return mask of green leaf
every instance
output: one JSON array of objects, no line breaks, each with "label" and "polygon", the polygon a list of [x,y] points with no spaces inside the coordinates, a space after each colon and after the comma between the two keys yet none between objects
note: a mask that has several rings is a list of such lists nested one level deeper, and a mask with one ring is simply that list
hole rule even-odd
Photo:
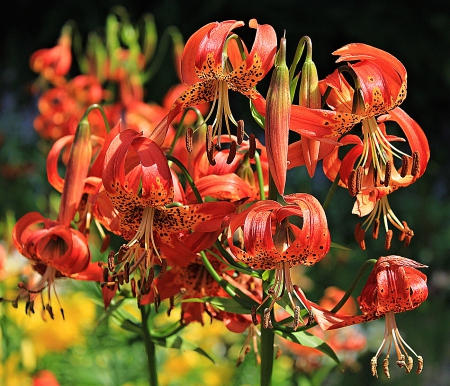
[{"label": "green leaf", "polygon": [[206,297],[201,299],[197,298],[193,298],[187,299],[182,300],[182,302],[202,302],[210,304],[219,310],[237,314],[250,314],[250,308],[247,308],[236,302],[233,298],[213,297]]},{"label": "green leaf", "polygon": [[212,357],[196,344],[185,339],[177,335],[174,335],[164,339],[153,339],[154,343],[159,346],[168,348],[172,348],[182,350],[194,351],[210,360],[214,364],[216,364]]},{"label": "green leaf", "polygon": [[254,106],[254,105],[251,99],[250,102],[250,108],[252,116],[256,122],[260,127],[264,129],[265,122],[265,118],[260,114],[258,112]]},{"label": "green leaf", "polygon": [[330,247],[333,248],[341,249],[346,250],[350,250],[352,249],[341,245],[334,242],[331,242]]},{"label": "green leaf", "polygon": [[342,369],[342,366],[340,361],[333,349],[321,339],[314,335],[306,331],[290,332],[275,330],[275,332],[284,338],[295,343],[297,343],[303,346],[314,348],[320,351],[329,357]]}]

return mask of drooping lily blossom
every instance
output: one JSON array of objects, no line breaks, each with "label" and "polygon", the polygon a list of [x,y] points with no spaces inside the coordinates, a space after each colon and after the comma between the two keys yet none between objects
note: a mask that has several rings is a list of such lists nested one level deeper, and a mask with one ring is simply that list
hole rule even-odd
[{"label": "drooping lily blossom", "polygon": [[173,119],[182,111],[188,107],[213,101],[212,109],[204,121],[210,120],[217,103],[217,113],[212,125],[212,137],[220,136],[224,127],[230,135],[230,121],[237,126],[237,122],[231,113],[228,96],[228,89],[236,91],[252,99],[258,95],[255,86],[267,73],[272,67],[277,44],[275,30],[269,25],[260,25],[253,18],[248,25],[257,30],[255,40],[250,52],[248,52],[244,44],[233,30],[244,25],[242,21],[232,20],[207,24],[196,32],[188,39],[183,52],[181,65],[182,81],[190,87],[178,97],[168,114],[155,129],[150,137],[160,146],[163,142],[168,128]]},{"label": "drooping lily blossom", "polygon": [[[420,126],[401,109],[397,107],[376,120],[371,118],[363,121],[363,139],[351,134],[345,136],[339,141],[343,145],[354,145],[343,158],[339,160],[337,148],[324,159],[323,165],[325,173],[330,180],[334,180],[339,173],[340,179],[338,184],[348,189],[350,194],[357,198],[352,212],[361,217],[369,215],[362,225],[358,224],[355,235],[362,249],[365,249],[364,234],[373,223],[373,237],[377,238],[380,225],[383,222],[386,233],[386,248],[389,249],[392,232],[388,227],[389,223],[401,231],[402,240],[408,245],[413,235],[412,231],[404,221],[400,221],[395,215],[389,204],[387,195],[401,187],[408,186],[418,179],[425,171],[430,155],[427,139]],[[396,122],[404,133],[411,152],[409,155],[397,149],[392,143],[396,142],[406,142],[403,138],[387,134],[386,122]],[[395,159],[401,159],[395,167]]]},{"label": "drooping lily blossom", "polygon": [[44,218],[40,213],[32,212],[27,214],[17,221],[14,227],[12,236],[15,247],[21,254],[35,263],[35,267],[42,276],[41,280],[30,288],[22,286],[22,292],[18,297],[28,297],[27,312],[33,312],[34,298],[48,286],[48,301],[43,312],[48,311],[53,319],[50,294],[56,277],[65,276],[72,276],[82,272],[89,267],[90,259],[90,253],[86,238],[82,233],[71,227],[71,223],[78,210],[84,187],[80,181],[84,180],[88,173],[92,150],[90,140],[90,129],[88,121],[84,120],[79,124],[71,150],[66,171],[66,176],[60,202],[58,217],[56,221]]},{"label": "drooping lily blossom", "polygon": [[[165,207],[173,202],[174,192],[173,178],[165,156],[155,142],[134,130],[126,129],[118,134],[111,143],[106,154],[103,175],[103,184],[107,195],[118,214],[119,222],[117,233],[129,242],[122,246],[114,259],[109,260],[118,266],[110,269],[116,279],[128,281],[132,273],[136,278],[136,283],[140,277],[141,287],[136,289],[136,293],[145,295],[152,287],[152,279],[148,269],[155,264],[166,264],[166,258],[173,264],[185,266],[197,255],[180,241],[180,237],[189,237],[183,233],[189,231],[210,233],[222,230],[222,218],[235,211],[235,204],[228,202],[212,202],[190,205]],[[200,244],[203,250],[213,244],[209,237],[204,237],[209,245]]]},{"label": "drooping lily blossom", "polygon": [[[362,44],[350,44],[333,53],[340,56],[338,62],[351,61],[345,69],[352,75],[356,86],[352,87],[342,74],[343,70],[337,70],[320,83],[323,94],[328,88],[329,94],[326,102],[336,114],[349,113],[359,115],[362,127],[362,139],[355,135],[348,135],[340,140],[340,144],[351,144],[355,145],[340,162],[337,147],[324,161],[324,171],[330,179],[334,180],[339,173],[341,186],[347,187],[351,195],[358,197],[353,212],[362,216],[370,214],[363,226],[359,224],[354,232],[361,247],[365,248],[364,235],[370,225],[374,223],[373,237],[377,239],[380,220],[383,216],[386,230],[386,249],[391,245],[392,233],[388,228],[388,221],[401,231],[401,237],[408,245],[414,232],[405,223],[398,220],[391,210],[386,195],[400,187],[409,185],[424,173],[430,154],[427,139],[419,125],[402,110],[398,106],[406,96],[406,70],[396,58],[384,51]],[[396,148],[392,143],[403,139],[387,134],[385,121],[395,121],[405,134],[407,143],[411,150],[410,155]],[[395,159],[400,160],[401,165],[395,166]]]},{"label": "drooping lily blossom", "polygon": [[[275,282],[271,291],[273,295],[273,300],[268,310],[270,311],[286,290],[289,295],[294,310],[298,308],[292,300],[293,286],[290,276],[290,268],[297,265],[311,266],[325,257],[330,247],[330,236],[324,211],[319,202],[311,195],[300,193],[283,196],[288,205],[284,206],[277,202],[271,200],[259,201],[243,212],[231,217],[228,228],[228,241],[231,251],[238,261],[242,261],[253,269],[276,270]],[[234,235],[240,228],[243,232],[243,246],[237,246],[234,240]],[[303,222],[302,228],[296,225],[294,217],[300,217]],[[298,327],[299,320],[294,320],[294,328]]]},{"label": "drooping lily blossom", "polygon": [[417,357],[418,362],[417,373],[421,373],[423,366],[423,359],[415,353],[400,335],[395,320],[395,313],[403,312],[417,308],[428,297],[427,280],[426,276],[416,269],[427,267],[417,262],[403,257],[391,255],[379,258],[372,271],[358,299],[359,306],[363,314],[355,316],[329,312],[324,308],[311,302],[309,304],[315,319],[324,330],[330,330],[365,322],[385,317],[386,325],[384,338],[376,354],[371,361],[373,375],[377,377],[377,360],[386,346],[387,348],[387,355],[383,362],[383,370],[386,376],[390,378],[389,369],[389,352],[393,343],[398,359],[397,364],[400,368],[404,368],[408,373],[412,370],[413,362],[410,352]]}]

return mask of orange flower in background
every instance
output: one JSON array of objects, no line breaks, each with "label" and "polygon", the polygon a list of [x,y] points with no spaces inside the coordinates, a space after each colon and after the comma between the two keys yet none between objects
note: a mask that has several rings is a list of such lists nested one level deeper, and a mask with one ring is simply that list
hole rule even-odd
[{"label": "orange flower in background", "polygon": [[55,376],[51,371],[47,370],[42,370],[33,376],[33,386],[60,386],[59,382]]},{"label": "orange flower in background", "polygon": [[[181,299],[185,300],[193,298],[202,298],[212,296],[229,297],[226,293],[210,274],[204,265],[200,257],[198,256],[185,267],[176,266],[164,274],[163,278],[157,280],[157,293],[152,292],[143,297],[140,303],[142,305],[174,297],[182,293]],[[221,311],[217,310],[210,304],[206,302],[183,302],[181,305],[181,320],[183,324],[188,324],[192,322],[197,322],[204,325],[204,314],[206,313],[212,321],[212,318],[217,318]],[[207,253],[208,259],[217,272],[224,273],[227,266],[216,258]]]},{"label": "orange flower in background", "polygon": [[[243,212],[230,217],[228,232],[228,241],[230,250],[236,258],[254,269],[276,270],[275,281],[272,290],[274,296],[269,311],[286,290],[289,295],[293,309],[299,308],[294,303],[291,295],[294,291],[290,275],[290,268],[296,265],[312,266],[325,257],[330,247],[330,236],[324,211],[317,199],[308,194],[297,193],[284,196],[284,199],[288,205],[283,206],[277,202],[269,200],[259,201]],[[237,246],[234,238],[235,234],[240,228],[243,233],[243,246]],[[304,223],[301,228],[295,225],[295,217],[301,217]],[[298,324],[298,320],[294,320],[294,324]]]},{"label": "orange flower in background", "polygon": [[[307,331],[325,341],[336,353],[340,359],[345,365],[350,367],[355,365],[357,355],[366,347],[366,338],[359,326],[353,326],[346,329],[342,329],[323,331],[320,326],[316,326]],[[323,366],[325,355],[320,351],[314,348],[300,345],[284,339],[281,342],[288,350],[296,356],[295,366],[302,371],[309,373]],[[337,305],[346,292],[336,287],[331,286],[325,289],[324,296],[319,300],[319,305],[326,309],[330,309]],[[343,313],[350,314],[355,313],[357,308],[354,298],[349,298],[339,311]]]},{"label": "orange flower in background", "polygon": [[30,66],[33,71],[39,73],[47,80],[51,82],[55,85],[60,85],[65,83],[64,77],[68,72],[71,66],[72,60],[71,49],[72,43],[72,39],[71,37],[72,31],[70,26],[67,25],[63,27],[58,43],[55,47],[46,49],[41,49],[33,53],[30,59]]},{"label": "orange flower in background", "polygon": [[[101,85],[95,77],[86,75],[79,75],[63,85],[48,90],[43,93],[39,99],[38,106],[40,115],[36,117],[33,124],[35,129],[42,138],[47,139],[56,140],[66,135],[75,134],[78,123],[87,109],[91,104],[100,103],[103,99],[104,95],[104,91]],[[106,135],[106,130],[103,121],[101,125],[93,125],[93,133],[102,137]],[[118,117],[117,112],[112,108],[107,108],[108,118],[111,121]],[[98,121],[93,120],[92,124]]]},{"label": "orange flower in background", "polygon": [[164,140],[169,125],[180,112],[189,107],[213,101],[212,109],[204,121],[209,121],[217,104],[217,113],[213,123],[213,136],[220,136],[224,127],[230,135],[230,121],[237,127],[237,122],[232,115],[229,104],[228,89],[238,92],[253,100],[258,94],[254,87],[265,76],[272,66],[277,44],[275,30],[269,25],[260,25],[253,18],[248,25],[257,30],[255,40],[252,48],[249,53],[240,38],[232,31],[245,24],[241,21],[232,20],[207,24],[192,35],[185,45],[181,61],[182,81],[190,87],[178,97],[168,114],[157,127],[150,137],[160,145]]},{"label": "orange flower in background", "polygon": [[413,365],[413,360],[409,353],[410,352],[417,357],[418,363],[417,373],[422,372],[423,362],[422,357],[416,354],[404,340],[401,336],[395,321],[395,313],[403,312],[417,308],[428,297],[427,277],[416,268],[425,268],[426,266],[407,258],[396,256],[386,256],[378,259],[358,299],[362,315],[351,316],[338,313],[332,313],[310,301],[310,307],[317,322],[326,331],[373,320],[385,317],[386,325],[384,338],[375,356],[371,361],[373,375],[377,377],[377,360],[386,346],[387,348],[387,355],[383,362],[383,370],[386,376],[390,378],[389,369],[389,353],[393,343],[398,357],[397,365],[401,368],[405,368],[406,372],[411,372]]}]

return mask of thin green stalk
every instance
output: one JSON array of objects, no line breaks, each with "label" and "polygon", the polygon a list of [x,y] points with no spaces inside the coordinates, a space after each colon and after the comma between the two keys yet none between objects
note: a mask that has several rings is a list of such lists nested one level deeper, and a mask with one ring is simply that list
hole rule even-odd
[{"label": "thin green stalk", "polygon": [[166,155],[167,160],[168,160],[174,163],[179,167],[183,174],[186,178],[187,181],[191,187],[194,194],[196,198],[199,203],[202,203],[203,201],[199,192],[192,177],[186,167],[178,159],[171,155]]},{"label": "thin green stalk", "polygon": [[356,287],[359,281],[367,268],[373,266],[378,261],[375,259],[369,259],[361,266],[353,281],[343,297],[339,302],[331,311],[333,313],[338,311],[345,303],[349,298]]},{"label": "thin green stalk", "polygon": [[326,211],[336,191],[340,180],[340,176],[338,172],[336,176],[336,177],[331,186],[324,201],[323,206],[324,211]]},{"label": "thin green stalk", "polygon": [[149,328],[149,318],[151,311],[150,305],[140,306],[141,315],[142,319],[142,334],[145,348],[147,356],[147,362],[149,374],[149,386],[157,386],[158,384],[157,370],[156,359],[156,351],[155,344],[152,340]]},{"label": "thin green stalk", "polygon": [[102,115],[102,117],[108,134],[111,131],[106,114],[102,106],[98,104],[91,104],[86,110],[82,118],[83,119],[88,116],[88,115],[91,111],[95,109],[99,110]]},{"label": "thin green stalk", "polygon": [[[230,283],[224,279],[216,272],[214,268],[209,261],[204,251],[200,251],[200,255],[203,263],[205,267],[214,279],[227,293],[231,297],[237,302],[244,307],[248,308],[250,310],[255,303],[252,299],[248,297],[240,291],[239,291]],[[244,299],[238,296],[237,295],[236,291],[238,291],[242,297],[247,297],[247,300]]]},{"label": "thin green stalk", "polygon": [[[274,344],[275,334],[273,329],[263,327],[261,330],[261,357],[260,386],[270,386],[272,381],[273,366],[274,358]],[[269,195],[268,199],[272,200],[277,201],[278,196],[278,192],[275,185],[274,181],[271,175],[269,173]],[[263,292],[262,298],[266,300],[267,293]],[[271,320],[274,320],[272,310],[271,315]]]},{"label": "thin green stalk", "polygon": [[262,168],[259,154],[256,150],[254,157],[254,158],[256,169],[258,180],[258,184],[260,193],[260,197],[261,201],[266,199],[265,195],[264,186],[264,180]]},{"label": "thin green stalk", "polygon": [[[270,386],[272,377],[273,370],[274,354],[274,339],[275,337],[274,330],[269,328],[261,328],[261,357],[260,376],[261,374],[260,385],[263,386]],[[272,320],[274,315],[271,315]]]}]

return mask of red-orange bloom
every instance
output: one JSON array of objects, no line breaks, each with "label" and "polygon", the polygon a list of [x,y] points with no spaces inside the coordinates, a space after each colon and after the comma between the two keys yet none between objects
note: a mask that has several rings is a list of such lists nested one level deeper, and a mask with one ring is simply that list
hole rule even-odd
[{"label": "red-orange bloom", "polygon": [[417,374],[422,371],[423,359],[414,352],[401,337],[395,322],[395,313],[403,312],[417,308],[428,297],[427,277],[416,268],[425,268],[426,266],[412,260],[397,256],[387,256],[379,258],[364,287],[358,300],[362,315],[351,316],[332,313],[313,303],[309,304],[316,320],[321,327],[326,330],[339,328],[355,324],[374,320],[385,316],[386,327],[383,341],[371,363],[373,375],[377,375],[376,365],[378,357],[386,346],[388,351],[387,356],[383,363],[384,374],[389,377],[388,361],[390,349],[393,341],[397,354],[399,367],[404,367],[407,372],[411,371],[413,364],[409,351],[413,353],[418,359],[418,365]]},{"label": "red-orange bloom", "polygon": [[[290,267],[297,265],[311,266],[325,257],[330,247],[330,236],[324,211],[319,202],[312,195],[298,193],[284,196],[284,200],[289,204],[284,206],[277,202],[268,200],[257,202],[243,212],[232,217],[228,229],[228,241],[231,251],[238,260],[243,262],[254,269],[276,270],[275,284],[272,289],[274,297],[270,310],[286,289],[294,308],[299,307],[294,305],[291,295],[294,291],[290,276]],[[235,245],[234,236],[240,228],[243,233],[243,247]],[[303,224],[301,228],[295,224],[295,217],[301,217]],[[299,322],[294,320],[294,324]]]},{"label": "red-orange bloom", "polygon": [[[14,226],[12,238],[17,249],[22,255],[35,262],[35,267],[42,276],[41,280],[31,288],[21,287],[26,293],[18,296],[29,296],[27,311],[33,311],[32,303],[37,294],[43,291],[47,284],[51,288],[55,278],[62,275],[71,276],[80,273],[88,267],[90,260],[90,253],[86,239],[82,233],[69,226],[78,210],[83,192],[84,184],[79,182],[86,178],[91,158],[90,130],[88,122],[82,121],[79,126],[70,153],[57,221],[53,221],[45,218],[40,214],[35,212],[29,213],[21,218]],[[49,297],[46,308],[49,314],[53,317]],[[35,226],[42,223],[41,227]]]},{"label": "red-orange bloom", "polygon": [[[324,159],[323,165],[325,174],[333,181],[339,173],[340,179],[338,184],[348,189],[350,194],[357,198],[352,212],[361,217],[369,215],[363,224],[358,226],[355,235],[361,247],[365,249],[364,234],[373,223],[373,237],[378,238],[378,231],[381,221],[384,225],[386,233],[386,248],[389,249],[392,232],[388,227],[388,222],[400,230],[406,246],[408,245],[413,235],[412,231],[404,221],[400,221],[395,215],[389,204],[387,195],[401,187],[408,186],[417,180],[425,171],[430,155],[428,143],[425,135],[420,126],[401,109],[397,107],[385,115],[373,120],[363,120],[363,126],[364,138],[362,139],[355,135],[346,135],[339,142],[344,145],[354,145],[340,161],[337,148]],[[408,155],[394,146],[393,141],[404,142],[402,138],[387,134],[385,122],[396,122],[404,133],[412,155]],[[402,159],[401,164],[395,167],[395,159]],[[377,127],[373,129],[367,127],[373,124]]]},{"label": "red-orange bloom", "polygon": [[[157,287],[157,291],[150,292],[148,295],[143,296],[140,302],[141,305],[153,302],[157,304],[162,300],[169,298],[173,298],[177,295],[182,294],[182,299],[201,298],[212,296],[229,297],[226,293],[208,272],[200,257],[198,256],[185,267],[174,266],[160,279],[155,279]],[[211,304],[203,302],[183,302],[181,306],[181,320],[184,325],[193,322],[204,324],[203,316],[205,312],[211,318],[216,317],[222,312],[214,308]],[[214,269],[218,272],[224,272],[228,267],[215,257],[207,254],[209,260]]]},{"label": "red-orange bloom", "polygon": [[150,137],[160,145],[163,143],[168,128],[173,119],[182,111],[188,107],[214,101],[211,111],[205,120],[210,118],[217,102],[217,115],[212,125],[214,136],[222,134],[223,120],[230,135],[229,121],[238,126],[231,112],[228,97],[228,89],[239,92],[252,99],[258,95],[255,86],[266,74],[272,66],[277,44],[275,30],[269,25],[260,25],[253,18],[248,25],[257,30],[255,40],[250,53],[233,30],[244,25],[242,21],[232,20],[207,24],[192,35],[187,42],[183,52],[181,65],[182,73],[182,81],[190,87],[178,97],[168,114]]},{"label": "red-orange bloom", "polygon": [[42,75],[46,79],[56,85],[63,84],[64,82],[64,77],[68,72],[72,62],[71,47],[72,43],[71,32],[71,28],[67,26],[63,28],[61,36],[58,41],[58,43],[55,47],[47,49],[41,49],[33,53],[30,59],[30,66],[32,70]]},{"label": "red-orange bloom", "polygon": [[107,195],[118,213],[119,225],[115,232],[128,240],[127,244],[121,247],[115,259],[118,269],[113,269],[117,278],[124,277],[126,282],[134,271],[142,278],[138,294],[146,294],[152,287],[152,279],[148,269],[158,262],[164,265],[166,257],[172,263],[185,266],[196,256],[193,251],[200,246],[206,248],[213,244],[210,237],[203,238],[210,244],[205,246],[201,240],[192,251],[179,238],[193,238],[185,232],[203,232],[207,235],[222,230],[222,218],[235,211],[235,204],[228,202],[211,202],[192,205],[165,207],[173,202],[174,190],[172,175],[165,156],[156,143],[133,130],[121,131],[112,141],[105,156],[105,165],[103,173],[103,184]]}]

